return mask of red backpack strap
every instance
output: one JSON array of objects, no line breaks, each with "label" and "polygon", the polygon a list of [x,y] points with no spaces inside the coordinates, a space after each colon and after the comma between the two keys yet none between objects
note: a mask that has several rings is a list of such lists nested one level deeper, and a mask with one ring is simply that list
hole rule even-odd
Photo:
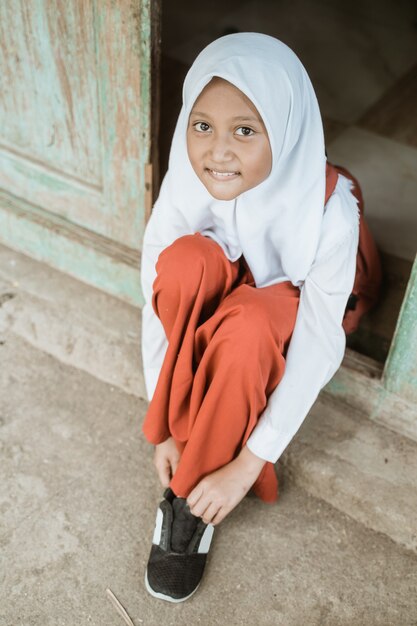
[{"label": "red backpack strap", "polygon": [[351,297],[349,299],[343,322],[343,327],[347,335],[355,331],[363,314],[372,308],[379,299],[382,277],[382,272],[380,258],[376,245],[363,216],[364,207],[361,189],[357,180],[350,172],[343,167],[326,163],[326,184],[325,201],[326,203],[334,190],[337,183],[339,173],[353,182],[352,194],[357,198],[361,217],[359,224],[359,240],[356,273]]},{"label": "red backpack strap", "polygon": [[338,179],[338,175],[341,174],[351,181],[353,184],[352,192],[358,201],[358,207],[362,216],[364,211],[364,206],[362,192],[357,179],[344,167],[337,165],[333,165],[327,161],[326,166],[326,181],[325,202],[326,204],[334,190]]},{"label": "red backpack strap", "polygon": [[333,193],[336,186],[338,178],[338,172],[335,166],[326,161],[326,178],[325,201],[325,205]]}]

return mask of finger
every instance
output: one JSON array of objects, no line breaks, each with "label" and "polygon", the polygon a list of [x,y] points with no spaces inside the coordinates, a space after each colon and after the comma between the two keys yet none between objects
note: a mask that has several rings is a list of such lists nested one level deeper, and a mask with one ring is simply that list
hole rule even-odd
[{"label": "finger", "polygon": [[191,510],[197,503],[203,493],[203,488],[200,482],[191,492],[187,498],[187,502]]},{"label": "finger", "polygon": [[219,511],[221,507],[212,502],[206,509],[204,512],[201,516],[203,522],[207,524],[212,523],[212,520],[214,520],[219,512]]},{"label": "finger", "polygon": [[162,465],[157,467],[159,478],[161,483],[164,488],[168,488],[170,481],[170,466],[169,462],[166,462],[166,463]]},{"label": "finger", "polygon": [[189,507],[193,515],[197,517],[202,517],[212,501],[208,498],[208,496],[203,494],[197,502],[193,507]]},{"label": "finger", "polygon": [[170,459],[171,469],[172,476],[174,475],[177,469],[179,461],[179,457],[175,456]]},{"label": "finger", "polygon": [[216,515],[212,518],[211,525],[216,525],[223,521],[225,518],[230,512],[230,510],[224,507],[221,507],[218,511]]}]

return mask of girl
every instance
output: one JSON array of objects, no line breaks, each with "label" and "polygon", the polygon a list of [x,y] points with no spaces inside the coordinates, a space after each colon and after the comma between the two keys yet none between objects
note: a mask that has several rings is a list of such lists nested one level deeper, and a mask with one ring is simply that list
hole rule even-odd
[{"label": "girl", "polygon": [[[154,596],[175,602],[184,600],[195,591],[201,579],[214,526],[223,520],[251,488],[266,503],[277,499],[277,479],[273,466],[304,420],[319,392],[339,368],[345,350],[345,333],[354,329],[360,316],[376,300],[380,279],[379,259],[372,240],[358,209],[359,190],[347,172],[326,164],[322,124],[318,105],[309,77],[296,55],[279,40],[257,33],[238,33],[217,39],[199,54],[185,79],[182,106],[171,146],[169,167],[145,233],[142,260],[142,281],[146,304],[143,311],[143,358],[146,384],[150,402],[143,426],[145,437],[156,446],[154,461],[162,485],[167,488],[157,513],[153,543],[145,577],[147,589]],[[363,252],[358,255],[359,230]]]}]

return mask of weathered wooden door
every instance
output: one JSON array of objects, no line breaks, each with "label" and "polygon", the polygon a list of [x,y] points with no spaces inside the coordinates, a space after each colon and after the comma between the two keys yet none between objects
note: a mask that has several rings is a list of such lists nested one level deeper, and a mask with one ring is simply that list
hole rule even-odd
[{"label": "weathered wooden door", "polygon": [[0,240],[8,245],[46,262],[87,282],[134,303],[140,303],[139,274],[139,254],[145,219],[145,204],[151,201],[149,180],[151,121],[151,12],[159,4],[150,0],[5,0],[0,6]]}]

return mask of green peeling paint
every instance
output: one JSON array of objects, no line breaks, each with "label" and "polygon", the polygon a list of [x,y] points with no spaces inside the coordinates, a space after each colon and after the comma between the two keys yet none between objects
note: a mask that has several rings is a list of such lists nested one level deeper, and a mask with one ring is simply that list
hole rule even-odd
[{"label": "green peeling paint", "polygon": [[68,193],[70,189],[72,192],[72,186],[64,181],[59,179],[55,176],[51,175],[44,171],[38,171],[22,162],[14,162],[13,165],[17,173],[24,175],[26,180],[30,180],[34,183],[50,191]]},{"label": "green peeling paint", "polygon": [[387,359],[383,375],[383,383],[386,389],[410,401],[417,401],[417,255],[411,273],[398,320],[396,330],[391,344],[391,348]]},{"label": "green peeling paint", "polygon": [[84,244],[50,228],[3,209],[0,205],[0,240],[6,245],[19,251],[23,251],[30,256],[42,262],[50,263],[56,268],[108,293],[137,306],[143,306],[143,300],[140,287],[140,269],[127,264]]},{"label": "green peeling paint", "polygon": [[[129,4],[110,0],[63,4],[60,16],[51,13],[46,0],[37,0],[32,9],[8,3],[0,8],[0,13],[8,35],[5,46],[17,53],[9,55],[7,63],[12,83],[0,108],[0,118],[9,145],[17,148],[0,154],[0,240],[11,247],[49,264],[111,294],[138,305],[142,304],[138,266],[145,221],[145,166],[150,159],[151,112],[151,0],[133,0]],[[27,41],[23,37],[24,23],[34,35]]]}]

